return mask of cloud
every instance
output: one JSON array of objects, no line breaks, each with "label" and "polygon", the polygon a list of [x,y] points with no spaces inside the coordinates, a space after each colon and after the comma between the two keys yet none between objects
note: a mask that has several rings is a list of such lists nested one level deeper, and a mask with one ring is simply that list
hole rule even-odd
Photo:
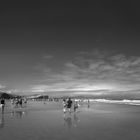
[{"label": "cloud", "polygon": [[49,54],[45,54],[44,56],[43,54],[43,59],[51,59],[55,56]]},{"label": "cloud", "polygon": [[82,76],[80,77],[84,77],[84,75],[87,77],[95,78],[96,80],[99,79],[106,80],[104,79],[116,80],[125,81],[123,80],[130,81],[137,81],[140,77],[140,57],[130,57],[128,58],[124,55],[117,55],[109,56],[101,54],[97,55],[96,54],[98,53],[93,53],[93,58],[88,58],[89,56],[87,53],[87,59],[85,56],[80,58],[81,57],[77,58],[80,60],[71,62],[73,63],[66,64],[66,67],[68,67],[68,70],[73,71],[80,75]]},{"label": "cloud", "polygon": [[53,71],[52,70],[50,66],[50,63],[48,63],[49,61],[47,60],[52,60],[50,59],[54,58],[54,56],[49,54],[45,54],[44,56],[43,54],[41,61],[37,63],[34,67],[34,69],[38,71],[39,72],[46,73],[44,74],[51,72],[49,71]]},{"label": "cloud", "polygon": [[64,67],[62,72],[55,72],[49,71],[49,72],[44,79],[41,84],[35,85],[33,85],[32,90],[41,91],[45,92],[46,91],[84,91],[82,92],[91,91],[103,90],[115,92],[117,91],[120,92],[128,91],[127,92],[135,90],[140,90],[140,57],[136,56],[127,56],[123,54],[116,54],[113,52],[94,50],[96,51],[90,52],[83,52],[78,54],[73,60],[68,62],[64,64]]},{"label": "cloud", "polygon": [[1,85],[0,83],[0,89],[5,89],[7,87],[5,85]]}]

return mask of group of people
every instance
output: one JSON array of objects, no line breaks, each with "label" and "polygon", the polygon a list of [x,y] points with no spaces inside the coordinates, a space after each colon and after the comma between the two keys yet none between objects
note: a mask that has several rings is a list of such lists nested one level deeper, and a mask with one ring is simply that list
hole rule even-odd
[{"label": "group of people", "polygon": [[11,104],[15,106],[13,107],[21,107],[21,109],[24,102],[26,104],[27,103],[27,99],[17,98],[13,99],[11,99]]},{"label": "group of people", "polygon": [[[17,98],[13,99],[11,99],[11,103],[15,109],[16,108],[18,107],[22,108],[23,103],[26,104],[27,103],[27,99]],[[3,114],[4,112],[5,104],[5,100],[6,99],[2,98],[0,100],[0,109]]]},{"label": "group of people", "polygon": [[63,100],[63,111],[65,114],[68,110],[69,113],[71,113],[72,105],[73,105],[74,112],[76,112],[77,108],[78,110],[79,105],[77,101],[74,101],[74,103],[71,99],[71,98],[66,99],[68,100],[64,99]]}]

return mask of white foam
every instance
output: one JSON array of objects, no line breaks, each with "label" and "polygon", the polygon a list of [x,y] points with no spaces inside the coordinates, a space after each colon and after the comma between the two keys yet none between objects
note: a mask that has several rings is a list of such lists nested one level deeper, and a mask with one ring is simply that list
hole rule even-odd
[{"label": "white foam", "polygon": [[120,100],[114,100],[100,99],[90,99],[90,102],[94,102],[92,101],[96,102],[94,101],[98,102],[109,103],[121,104],[125,104],[136,105],[140,105],[140,100],[130,100],[126,99]]}]

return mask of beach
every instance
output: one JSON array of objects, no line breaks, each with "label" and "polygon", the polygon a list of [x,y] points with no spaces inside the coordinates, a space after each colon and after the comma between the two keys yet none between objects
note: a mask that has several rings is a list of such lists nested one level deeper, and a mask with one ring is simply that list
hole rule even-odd
[{"label": "beach", "polygon": [[139,122],[140,116],[140,106],[131,105],[123,104],[115,104],[96,102],[92,102],[88,107],[86,103],[81,104],[77,111],[70,114],[68,112],[64,114],[63,111],[62,102],[47,102],[35,101],[29,101],[26,106],[23,106],[23,108],[15,109],[12,108],[9,102],[6,102],[6,105],[4,114],[0,114],[0,138],[3,140],[32,140],[30,139],[39,140],[66,140],[64,139],[71,140],[102,140],[136,140],[140,139],[140,120]]}]

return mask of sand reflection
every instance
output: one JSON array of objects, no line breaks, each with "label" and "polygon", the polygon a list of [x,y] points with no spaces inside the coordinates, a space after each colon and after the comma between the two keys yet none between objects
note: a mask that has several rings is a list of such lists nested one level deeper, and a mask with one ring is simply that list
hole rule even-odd
[{"label": "sand reflection", "polygon": [[80,122],[80,120],[77,113],[72,113],[74,114],[64,114],[64,126],[65,126],[69,129],[71,129],[73,127],[77,127],[79,122]]},{"label": "sand reflection", "polygon": [[11,113],[11,116],[17,118],[18,119],[22,119],[23,117],[23,116],[27,115],[27,112],[25,111],[20,110],[16,111],[12,111]]},{"label": "sand reflection", "polygon": [[4,128],[4,115],[3,112],[0,116],[0,129]]}]

